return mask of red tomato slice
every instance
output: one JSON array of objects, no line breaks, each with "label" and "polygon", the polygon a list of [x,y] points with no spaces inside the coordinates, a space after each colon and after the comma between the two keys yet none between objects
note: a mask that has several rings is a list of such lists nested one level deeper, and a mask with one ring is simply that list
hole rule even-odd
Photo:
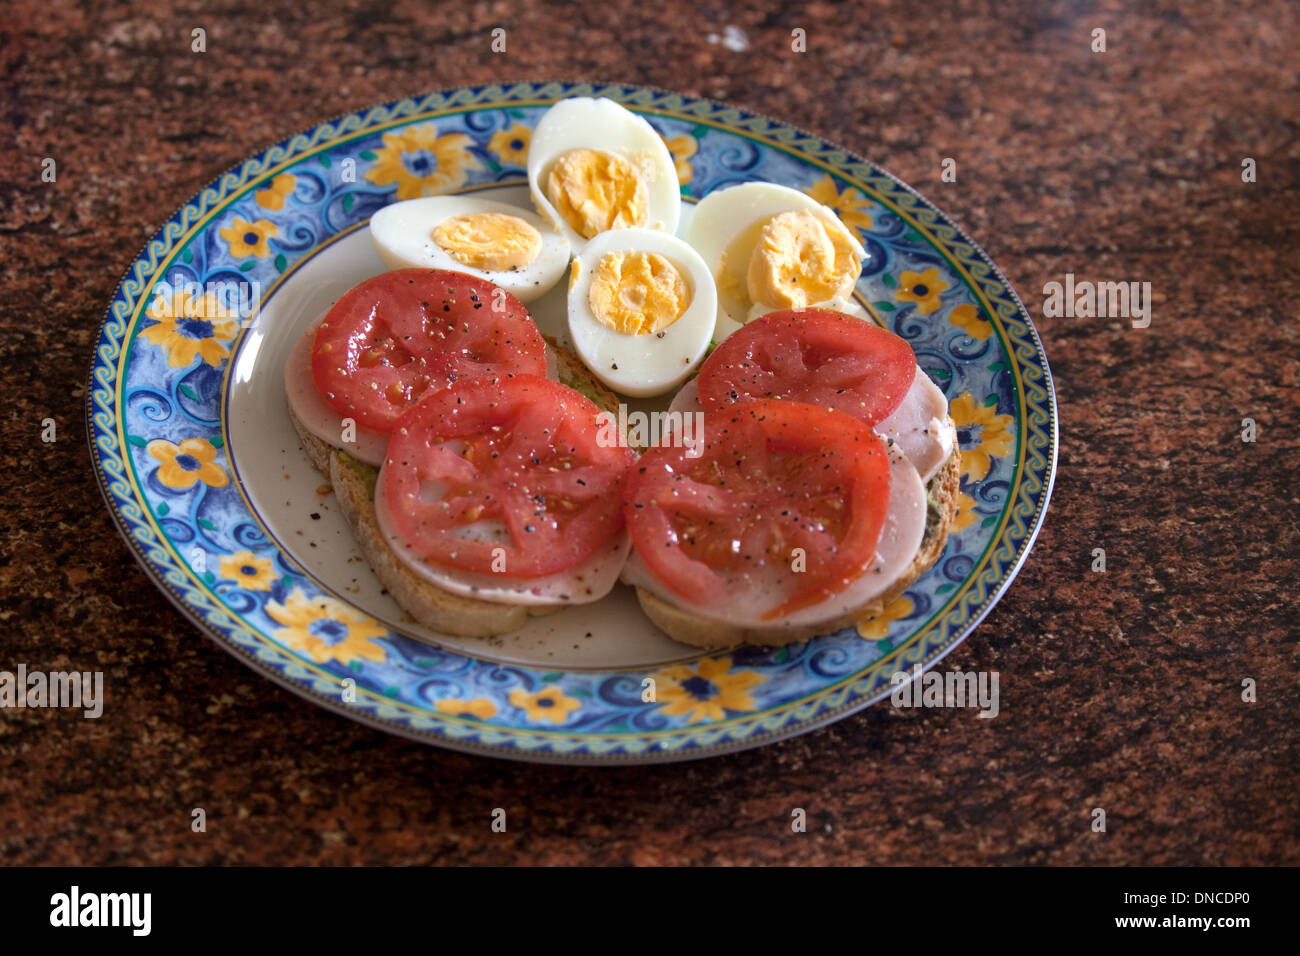
[{"label": "red tomato slice", "polygon": [[580,565],[625,526],[621,511],[623,476],[636,457],[630,449],[604,445],[599,440],[598,406],[576,391],[541,376],[519,375],[499,380],[462,383],[428,395],[401,419],[391,439],[383,472],[385,498],[394,525],[418,553],[437,565],[512,578],[534,578]]},{"label": "red tomato slice", "polygon": [[699,398],[706,412],[756,399],[776,398],[794,400],[842,411],[872,426],[886,418],[901,404],[914,379],[916,363],[912,349],[903,339],[866,321],[829,310],[807,309],[776,312],[755,319],[725,339],[702,365],[698,377]]},{"label": "red tomato slice", "polygon": [[546,375],[544,342],[525,307],[512,296],[485,280],[452,271],[405,269],[374,276],[351,289],[331,309],[316,332],[312,353],[312,372],[317,389],[336,411],[366,427],[389,434],[400,417],[428,391],[444,388],[456,381],[524,374]]},{"label": "red tomato slice", "polygon": [[[636,552],[663,583],[689,602],[705,606],[728,594],[743,594],[775,582],[784,587],[786,601],[763,615],[770,620],[830,598],[858,578],[873,560],[888,508],[891,471],[882,440],[858,421],[845,414],[798,402],[761,400],[704,418],[705,447],[699,457],[689,457],[687,448],[655,447],[646,452],[629,474],[624,511]],[[794,548],[803,548],[806,569],[797,572]]]}]

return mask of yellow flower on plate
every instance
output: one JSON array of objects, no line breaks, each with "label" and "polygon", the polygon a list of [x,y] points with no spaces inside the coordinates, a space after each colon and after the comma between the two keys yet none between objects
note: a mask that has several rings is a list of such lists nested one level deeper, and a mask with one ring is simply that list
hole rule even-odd
[{"label": "yellow flower on plate", "polygon": [[884,607],[881,613],[876,615],[865,618],[857,623],[858,634],[864,639],[876,641],[881,640],[887,637],[891,622],[905,618],[913,612],[914,604],[904,595],[900,595]]},{"label": "yellow flower on plate", "polygon": [[957,503],[954,521],[951,528],[951,533],[958,533],[971,525],[979,515],[974,511],[975,503],[971,497],[963,492],[958,492]]},{"label": "yellow flower on plate", "polygon": [[970,338],[986,341],[992,333],[992,325],[980,316],[976,306],[969,304],[962,304],[954,308],[949,318],[950,323],[963,329]]},{"label": "yellow flower on plate", "polygon": [[381,187],[397,183],[396,198],[402,200],[438,194],[460,186],[466,181],[467,170],[483,168],[467,149],[471,141],[466,134],[456,133],[439,136],[433,123],[383,134],[383,147],[376,151],[375,163],[365,174],[365,179]]},{"label": "yellow flower on plate", "polygon": [[233,338],[237,330],[237,322],[211,292],[196,299],[183,289],[177,289],[168,296],[162,293],[155,296],[144,314],[156,323],[139,333],[146,341],[167,351],[169,368],[189,366],[198,355],[208,365],[216,367],[229,355],[229,350],[218,340]]},{"label": "yellow flower on plate", "polygon": [[259,219],[254,223],[250,223],[237,216],[230,226],[219,229],[219,235],[228,242],[231,256],[238,259],[250,256],[264,258],[270,255],[268,240],[278,236],[278,227],[267,219]]},{"label": "yellow flower on plate", "polygon": [[566,695],[557,687],[553,685],[535,693],[529,693],[521,689],[512,690],[508,698],[510,704],[525,711],[529,721],[537,723],[548,720],[554,724],[563,724],[568,718],[570,713],[580,707],[579,701]]},{"label": "yellow flower on plate", "polygon": [[486,720],[496,715],[497,709],[495,705],[491,700],[484,698],[476,698],[468,700],[456,698],[438,700],[435,705],[437,710],[443,713],[457,716],[467,714],[482,720]]},{"label": "yellow flower on plate", "polygon": [[532,134],[532,130],[520,123],[515,123],[511,127],[497,131],[489,141],[488,148],[503,164],[525,167]]},{"label": "yellow flower on plate", "polygon": [[900,278],[900,286],[894,296],[899,301],[916,303],[918,314],[925,315],[933,313],[940,307],[940,293],[948,287],[948,283],[938,277],[938,268],[931,268],[919,274],[913,271],[904,271]]},{"label": "yellow flower on plate", "polygon": [[233,580],[238,586],[247,590],[265,591],[270,589],[277,576],[274,572],[271,559],[257,556],[246,550],[235,554],[221,557],[219,564],[220,576],[225,579]]},{"label": "yellow flower on plate", "polygon": [[964,475],[975,481],[981,480],[989,473],[991,458],[1005,456],[1011,452],[1015,439],[1010,430],[1014,416],[997,414],[994,406],[977,404],[970,393],[964,393],[951,402],[950,414],[956,425]]},{"label": "yellow flower on plate", "polygon": [[316,663],[335,661],[345,665],[359,658],[382,663],[386,657],[384,647],[373,640],[384,635],[385,631],[375,620],[324,594],[309,599],[300,588],[295,588],[284,603],[269,601],[265,613],[282,626],[272,636],[289,648],[306,654]]},{"label": "yellow flower on plate", "polygon": [[680,665],[668,668],[655,674],[656,700],[664,705],[662,713],[669,716],[686,716],[688,724],[704,720],[723,720],[727,711],[752,711],[756,707],[749,690],[763,681],[763,677],[752,670],[731,671],[731,662],[724,658],[704,658],[696,666]]},{"label": "yellow flower on plate", "polygon": [[163,439],[154,439],[146,445],[146,452],[161,463],[157,471],[158,480],[167,487],[178,490],[190,489],[197,482],[216,488],[225,487],[229,482],[229,477],[223,468],[215,462],[216,448],[204,438],[191,437],[182,440],[178,445]]},{"label": "yellow flower on plate", "polygon": [[691,159],[698,151],[698,141],[694,136],[683,134],[671,138],[665,137],[660,134],[673,158],[677,174],[679,185],[685,185],[691,182],[693,175]]},{"label": "yellow flower on plate", "polygon": [[283,208],[286,198],[294,191],[296,184],[296,177],[288,173],[275,176],[267,187],[255,192],[254,197],[257,204],[268,210],[277,211]]},{"label": "yellow flower on plate", "polygon": [[856,189],[849,187],[840,192],[830,174],[826,176],[803,191],[817,201],[831,208],[842,222],[851,227],[855,227],[863,232],[870,230],[874,224],[872,218],[867,210],[869,202]]}]

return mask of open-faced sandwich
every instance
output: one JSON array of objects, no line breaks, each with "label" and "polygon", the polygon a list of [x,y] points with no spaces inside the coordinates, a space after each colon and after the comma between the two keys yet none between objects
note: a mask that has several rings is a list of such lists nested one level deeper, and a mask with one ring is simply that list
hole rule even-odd
[{"label": "open-faced sandwich", "polygon": [[[559,103],[539,122],[527,161],[534,210],[472,198],[436,197],[396,203],[371,218],[371,237],[389,272],[360,282],[305,332],[285,366],[290,413],[310,461],[329,478],[366,559],[398,604],[422,624],[446,634],[489,636],[516,630],[531,616],[598,600],[620,585],[634,586],[644,612],[673,639],[704,647],[786,643],[840,628],[876,613],[938,559],[954,516],[960,463],[945,396],[920,369],[907,342],[874,324],[851,296],[866,252],[833,212],[798,191],[768,184],[745,184],[713,192],[676,236],[681,211],[672,159],[649,123],[608,101],[575,99]],[[620,413],[620,397],[671,396],[668,422],[699,421],[703,430],[668,427],[645,453],[610,424]],[[568,267],[568,347],[542,336],[526,307],[558,282]]]},{"label": "open-faced sandwich", "polygon": [[754,320],[723,342],[673,401],[676,411],[704,410],[705,448],[658,447],[641,456],[628,483],[626,513],[635,549],[623,574],[651,619],[674,639],[699,646],[726,647],[740,643],[781,644],[833,631],[873,615],[933,565],[943,548],[954,516],[960,469],[955,433],[944,396],[916,364],[910,346],[890,332],[843,313],[808,309],[770,313]]}]

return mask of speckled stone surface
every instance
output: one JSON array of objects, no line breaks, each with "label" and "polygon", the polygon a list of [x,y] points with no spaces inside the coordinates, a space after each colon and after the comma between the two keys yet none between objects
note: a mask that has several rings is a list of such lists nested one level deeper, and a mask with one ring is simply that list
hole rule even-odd
[{"label": "speckled stone surface", "polygon": [[[63,711],[0,711],[0,860],[11,863],[1033,863],[1156,864],[1300,862],[1297,642],[1300,366],[1300,141],[1296,135],[1298,7],[1285,1],[1251,5],[1249,13],[1209,2],[1140,4],[974,3],[960,14],[900,2],[879,5],[662,3],[585,10],[540,5],[340,3],[329,17],[301,4],[231,2],[102,4],[94,14],[30,0],[9,0],[0,27],[0,368],[0,433],[7,462],[0,525],[0,669],[104,669],[108,709],[98,722]],[[603,770],[528,766],[458,755],[392,738],[318,709],[248,671],[191,627],[136,567],[100,499],[84,442],[84,375],[107,298],[143,241],[198,188],[255,150],[326,117],[430,88],[515,79],[601,79],[650,84],[733,102],[808,128],[868,156],[933,198],[989,251],[1028,302],[1055,372],[1061,415],[1061,465],[1048,521],[1019,579],[949,666],[1000,671],[1002,713],[990,722],[969,711],[900,711],[884,705],[787,743],[691,765]],[[1152,282],[1156,307],[1149,330],[1106,319],[1042,319],[1043,284],[1069,271],[1082,278]],[[508,29],[507,54],[488,53],[494,26]],[[1090,832],[1091,808],[1107,810],[1107,833]],[[791,833],[793,807],[807,809],[808,833]],[[940,182],[942,158],[957,160],[958,182]],[[1258,421],[1257,443],[1239,440],[1244,416]],[[508,810],[508,832],[490,832],[494,807]],[[41,183],[42,158],[57,160],[57,183]],[[189,51],[194,27],[207,30],[207,53]],[[206,809],[207,833],[190,832],[193,807]],[[1257,160],[1258,182],[1241,182],[1242,158]],[[1107,550],[1107,573],[1089,570],[1095,547]],[[807,53],[790,52],[793,29],[806,30]],[[1107,52],[1089,50],[1096,27],[1107,30]],[[1258,702],[1240,700],[1246,677],[1258,682]],[[41,442],[43,419],[56,420],[57,442]]]}]

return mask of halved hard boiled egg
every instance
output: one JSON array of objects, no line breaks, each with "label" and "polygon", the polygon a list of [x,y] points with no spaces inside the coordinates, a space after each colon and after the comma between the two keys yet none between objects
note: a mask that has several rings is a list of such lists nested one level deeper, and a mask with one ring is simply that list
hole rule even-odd
[{"label": "halved hard boiled egg", "polygon": [[674,234],[680,217],[681,196],[674,162],[663,139],[647,121],[608,99],[578,97],[559,101],[541,117],[532,135],[527,163],[530,190],[536,207],[568,239],[576,254],[595,236],[607,231],[625,228],[647,228]]},{"label": "halved hard boiled egg", "polygon": [[717,311],[717,301],[713,278],[701,257],[682,240],[655,230],[633,227],[604,232],[591,239],[573,262],[568,297],[569,335],[580,358],[605,385],[622,394],[639,397],[662,394],[683,382],[703,358],[712,337]]},{"label": "halved hard boiled egg", "polygon": [[768,183],[747,183],[712,192],[697,205],[683,230],[683,238],[702,255],[717,283],[719,310],[717,337],[719,341],[753,318],[773,311],[817,306],[860,314],[851,299],[866,253],[860,242],[829,208],[797,189]]},{"label": "halved hard boiled egg", "polygon": [[505,203],[465,196],[438,196],[405,200],[382,208],[370,220],[370,233],[379,257],[389,270],[414,267],[457,271],[486,279],[525,303],[539,297],[560,281],[570,258],[568,239],[556,232],[535,212]]}]

